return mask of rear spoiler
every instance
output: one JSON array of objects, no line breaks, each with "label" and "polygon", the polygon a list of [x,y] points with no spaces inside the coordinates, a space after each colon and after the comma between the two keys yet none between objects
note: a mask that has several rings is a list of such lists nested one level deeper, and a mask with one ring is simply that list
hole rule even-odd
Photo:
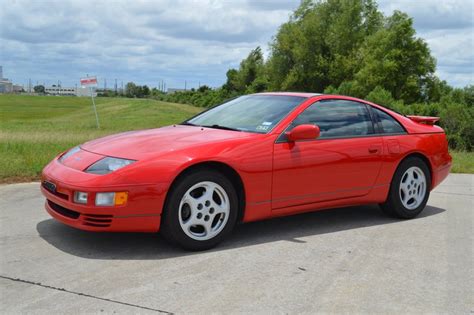
[{"label": "rear spoiler", "polygon": [[410,119],[415,122],[422,124],[429,125],[433,125],[441,118],[437,117],[423,116],[407,115],[406,117]]}]

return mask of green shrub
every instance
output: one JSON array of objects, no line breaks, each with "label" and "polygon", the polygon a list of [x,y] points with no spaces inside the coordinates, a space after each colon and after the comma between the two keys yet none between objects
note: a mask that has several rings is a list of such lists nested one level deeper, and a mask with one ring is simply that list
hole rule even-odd
[{"label": "green shrub", "polygon": [[377,86],[367,95],[366,100],[370,101],[377,104],[391,108],[395,103],[395,99],[392,96],[390,92],[379,86]]},{"label": "green shrub", "polygon": [[460,104],[449,104],[439,112],[441,117],[440,124],[445,130],[447,134],[449,144],[451,148],[459,150],[465,150],[470,151],[474,149],[474,108],[465,106]]}]

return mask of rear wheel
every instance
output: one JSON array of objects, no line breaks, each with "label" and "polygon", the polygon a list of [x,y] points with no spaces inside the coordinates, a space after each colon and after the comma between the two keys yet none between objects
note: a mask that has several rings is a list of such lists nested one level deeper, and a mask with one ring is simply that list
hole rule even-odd
[{"label": "rear wheel", "polygon": [[400,218],[408,219],[416,217],[425,207],[429,197],[430,191],[431,176],[428,167],[424,161],[416,157],[410,157],[403,161],[399,166],[393,177],[387,201],[380,206],[384,212],[392,216]]},{"label": "rear wheel", "polygon": [[171,192],[167,202],[162,220],[162,234],[169,240],[186,249],[195,250],[205,250],[213,247],[225,238],[232,230],[237,220],[238,206],[238,198],[232,183],[221,173],[209,170],[202,170],[190,174],[182,179],[176,184]]}]

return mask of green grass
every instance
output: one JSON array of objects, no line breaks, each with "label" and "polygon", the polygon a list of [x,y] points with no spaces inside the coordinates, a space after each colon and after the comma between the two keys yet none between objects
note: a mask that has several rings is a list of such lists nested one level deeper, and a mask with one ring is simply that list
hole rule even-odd
[{"label": "green grass", "polygon": [[465,173],[474,174],[474,152],[469,152],[453,151],[449,153],[452,155],[453,159],[453,166],[451,172],[454,173]]},{"label": "green grass", "polygon": [[[43,96],[0,95],[0,182],[12,182],[33,180],[38,179],[42,168],[58,153],[83,142],[106,135],[128,130],[154,128],[179,122],[197,113],[202,109],[191,106],[144,99],[110,98],[97,98],[96,100],[101,126],[101,130],[96,128],[94,115],[90,98]],[[454,163],[452,173],[474,173],[474,152],[452,152]]]},{"label": "green grass", "polygon": [[112,98],[97,98],[96,101],[101,127],[98,131],[96,127],[95,118],[90,98],[73,97],[0,95],[0,182],[12,182],[38,179],[42,168],[58,153],[83,142],[106,135],[129,130],[153,128],[180,122],[202,110],[192,106],[142,99]]}]

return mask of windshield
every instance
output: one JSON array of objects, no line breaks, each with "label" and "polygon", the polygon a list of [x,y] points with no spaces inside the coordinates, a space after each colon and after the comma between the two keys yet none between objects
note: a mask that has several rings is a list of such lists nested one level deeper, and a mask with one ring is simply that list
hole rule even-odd
[{"label": "windshield", "polygon": [[271,131],[276,124],[303,101],[305,97],[288,96],[278,95],[247,95],[232,100],[223,104],[210,109],[187,121],[184,124],[201,126],[214,128],[263,133]]}]

